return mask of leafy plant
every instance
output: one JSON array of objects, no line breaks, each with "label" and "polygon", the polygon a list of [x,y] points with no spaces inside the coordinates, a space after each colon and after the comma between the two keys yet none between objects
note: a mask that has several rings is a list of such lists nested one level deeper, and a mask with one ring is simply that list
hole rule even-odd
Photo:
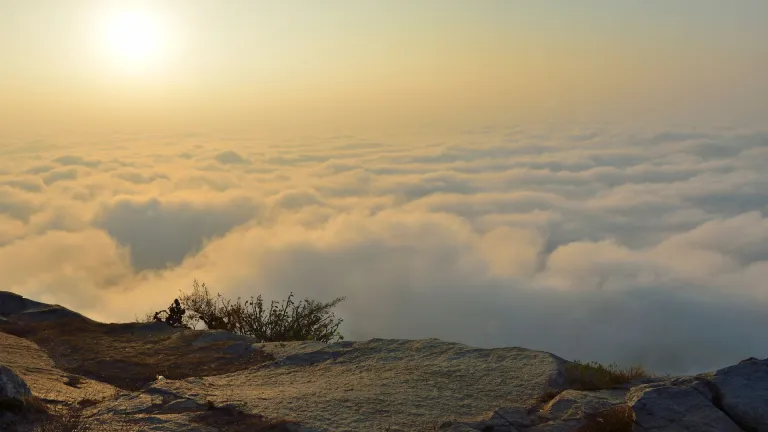
[{"label": "leafy plant", "polygon": [[343,320],[336,318],[331,309],[346,299],[341,296],[329,302],[322,302],[306,299],[296,303],[292,292],[283,302],[271,301],[268,306],[261,295],[244,301],[239,298],[233,301],[225,298],[219,294],[213,296],[206,285],[194,280],[192,293],[181,292],[178,301],[188,313],[183,318],[184,325],[195,329],[201,321],[210,330],[224,330],[253,337],[263,342],[276,342],[310,340],[329,342],[344,339],[338,330]]}]

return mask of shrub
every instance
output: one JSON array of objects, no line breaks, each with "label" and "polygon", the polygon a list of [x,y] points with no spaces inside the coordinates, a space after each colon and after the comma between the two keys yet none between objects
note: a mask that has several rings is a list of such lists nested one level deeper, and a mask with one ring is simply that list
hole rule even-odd
[{"label": "shrub", "polygon": [[206,285],[195,280],[193,284],[193,290],[189,294],[182,292],[177,300],[187,313],[182,319],[183,325],[194,328],[201,322],[210,330],[224,330],[238,334],[254,337],[263,342],[273,342],[313,340],[325,343],[344,339],[338,330],[343,320],[336,318],[331,309],[346,299],[341,296],[329,302],[322,302],[306,299],[297,303],[292,292],[283,302],[272,301],[267,307],[261,295],[242,301],[240,297],[233,301],[219,295],[213,296]]},{"label": "shrub", "polygon": [[184,323],[184,317],[186,310],[181,305],[179,299],[175,299],[173,303],[169,306],[167,310],[163,310],[155,312],[152,319],[156,322],[163,322],[172,327],[187,327]]},{"label": "shrub", "polygon": [[648,377],[648,373],[640,366],[633,366],[622,368],[614,364],[605,366],[597,362],[593,362],[583,363],[579,361],[573,361],[565,365],[565,374],[568,387],[577,390],[595,390],[608,389],[631,382],[637,379]]}]

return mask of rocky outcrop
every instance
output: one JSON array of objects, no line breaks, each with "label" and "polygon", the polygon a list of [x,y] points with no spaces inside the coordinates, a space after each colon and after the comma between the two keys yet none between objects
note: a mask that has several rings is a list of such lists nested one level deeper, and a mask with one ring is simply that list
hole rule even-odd
[{"label": "rocky outcrop", "polygon": [[588,391],[565,390],[535,410],[526,410],[518,408],[498,409],[486,420],[467,422],[449,422],[442,425],[441,430],[451,431],[530,432],[590,432],[589,419],[615,408],[626,407],[631,409],[632,418],[621,431],[652,432],[767,432],[766,411],[768,407],[768,360],[752,359],[714,372],[691,377],[678,377],[650,379],[610,390]]},{"label": "rocky outcrop", "polygon": [[[479,349],[438,340],[375,340],[327,344],[316,342],[260,343],[250,338],[220,331],[208,332],[174,329],[162,324],[99,324],[59,306],[46,305],[0,291],[0,366],[0,394],[17,399],[30,393],[52,403],[70,407],[86,399],[90,401],[82,413],[105,430],[132,430],[118,425],[127,419],[138,430],[186,431],[255,430],[269,424],[277,431],[300,432],[351,431],[556,432],[628,431],[651,432],[705,431],[768,432],[768,360],[750,359],[714,372],[695,376],[642,379],[611,389],[588,391],[567,388],[567,361],[549,353],[517,348]],[[37,345],[28,333],[39,327],[53,332],[49,324],[76,317],[78,331],[93,332],[83,340],[98,345],[86,357],[63,346],[54,336],[55,346]],[[73,371],[121,365],[120,373],[132,373],[137,366],[128,361],[141,362],[143,376],[152,371],[150,379],[135,387],[114,388],[112,375],[78,374]],[[144,350],[175,359],[188,369],[164,368],[165,363],[148,363]],[[26,329],[19,337],[2,333],[3,328]],[[189,375],[193,365],[205,374]],[[140,347],[141,353],[128,353],[129,347]],[[607,426],[611,420],[622,426]],[[248,425],[234,430],[233,424]],[[85,360],[91,368],[80,367]]]},{"label": "rocky outcrop", "polygon": [[761,361],[753,358],[735,365],[716,371],[710,378],[713,385],[714,403],[745,431],[768,432],[768,359]]},{"label": "rocky outcrop", "polygon": [[727,414],[717,408],[714,403],[714,395],[708,382],[704,379],[690,378],[681,378],[659,383],[642,385],[630,390],[627,399],[635,414],[635,422],[647,432],[660,432],[678,430],[708,432],[740,432],[741,428],[730,419]]},{"label": "rocky outcrop", "polygon": [[0,400],[6,401],[9,400],[15,400],[21,402],[32,394],[25,381],[11,369],[0,364]]},{"label": "rocky outcrop", "polygon": [[11,316],[26,311],[40,308],[49,307],[49,305],[31,300],[17,294],[5,291],[0,291],[0,316]]},{"label": "rocky outcrop", "polygon": [[92,321],[78,313],[58,305],[51,305],[31,300],[16,294],[4,291],[0,291],[0,316],[3,320],[0,324],[13,322],[18,323],[41,322],[59,321],[65,319],[75,319],[87,321]]},{"label": "rocky outcrop", "polygon": [[14,428],[19,418],[23,415],[26,405],[30,402],[31,393],[30,389],[24,380],[12,369],[6,366],[0,365],[0,430],[8,430]]}]

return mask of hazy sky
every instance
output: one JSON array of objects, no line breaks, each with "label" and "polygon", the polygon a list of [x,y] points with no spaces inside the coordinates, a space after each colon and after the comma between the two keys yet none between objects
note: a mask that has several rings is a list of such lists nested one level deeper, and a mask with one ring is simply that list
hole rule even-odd
[{"label": "hazy sky", "polygon": [[550,351],[565,358],[641,364],[656,372],[699,372],[768,353],[768,1],[477,0],[299,1],[178,0],[170,1],[0,0],[0,289],[68,307],[102,321],[125,321],[165,307],[197,277],[231,298],[263,293],[267,299],[349,297],[337,309],[347,339],[436,337],[478,346],[520,346]]},{"label": "hazy sky", "polygon": [[[767,2],[756,0],[729,2],[713,0],[583,0],[522,1],[518,0],[317,1],[174,0],[160,1],[60,0],[0,0],[0,106],[3,130],[65,126],[92,129],[96,122],[103,127],[184,130],[194,123],[198,128],[238,129],[291,124],[337,126],[342,115],[347,124],[365,120],[386,124],[405,119],[411,122],[505,120],[510,118],[625,115],[630,116],[730,115],[737,118],[765,116],[768,92]],[[142,67],[120,60],[120,47],[104,45],[120,16],[133,13],[150,19],[149,31],[140,25],[127,29],[127,38],[149,37],[157,58],[138,60]]]}]

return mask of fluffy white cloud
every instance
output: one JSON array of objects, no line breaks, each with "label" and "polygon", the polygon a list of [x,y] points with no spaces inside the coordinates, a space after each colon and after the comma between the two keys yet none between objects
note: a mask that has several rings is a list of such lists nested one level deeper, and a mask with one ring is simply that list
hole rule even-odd
[{"label": "fluffy white cloud", "polygon": [[116,139],[113,144],[15,146],[0,157],[0,270],[5,288],[44,301],[61,303],[95,318],[110,321],[128,320],[166,305],[196,277],[226,295],[283,298],[289,293],[324,300],[347,295],[338,309],[347,338],[394,337],[436,337],[482,346],[516,345],[551,351],[563,357],[625,363],[639,362],[658,372],[688,372],[714,368],[751,356],[768,356],[768,176],[768,133],[734,129],[649,131],[640,133],[605,127],[583,127],[576,129],[485,128],[417,144],[407,139],[372,140],[341,136],[271,145],[243,140],[219,141],[202,137]]}]

